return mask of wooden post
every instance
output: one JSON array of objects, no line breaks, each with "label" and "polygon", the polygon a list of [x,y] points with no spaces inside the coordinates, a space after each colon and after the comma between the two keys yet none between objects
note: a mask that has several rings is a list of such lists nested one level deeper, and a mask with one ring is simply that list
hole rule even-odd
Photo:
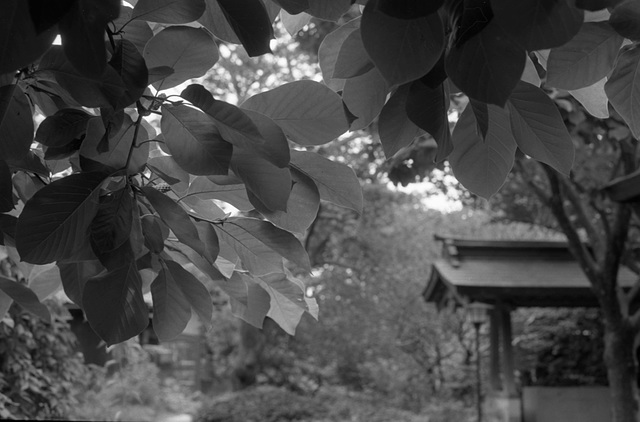
[{"label": "wooden post", "polygon": [[490,383],[492,392],[496,392],[501,389],[500,374],[500,319],[498,310],[495,306],[490,312],[490,323],[489,327],[490,335]]},{"label": "wooden post", "polygon": [[514,361],[512,343],[511,312],[509,308],[501,304],[499,308],[501,332],[502,354],[502,372],[504,384],[504,390],[508,397],[515,397],[517,393],[516,390],[514,372]]}]

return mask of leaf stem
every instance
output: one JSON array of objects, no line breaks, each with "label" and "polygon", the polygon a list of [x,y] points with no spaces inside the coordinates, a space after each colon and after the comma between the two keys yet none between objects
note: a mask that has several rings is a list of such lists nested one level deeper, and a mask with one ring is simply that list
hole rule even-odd
[{"label": "leaf stem", "polygon": [[141,123],[143,116],[139,109],[143,107],[138,100],[137,102],[138,112],[138,116],[135,124],[136,126],[134,130],[133,140],[132,141],[124,168],[125,172],[128,170],[130,162],[132,158],[134,148],[136,147],[136,143],[138,136]]}]

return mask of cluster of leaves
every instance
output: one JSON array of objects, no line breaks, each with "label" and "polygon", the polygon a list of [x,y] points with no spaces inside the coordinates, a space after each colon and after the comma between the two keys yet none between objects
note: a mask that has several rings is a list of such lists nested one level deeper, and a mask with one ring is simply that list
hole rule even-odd
[{"label": "cluster of leaves", "polygon": [[0,417],[7,419],[23,418],[36,419],[66,418],[78,404],[79,395],[91,381],[92,369],[85,365],[81,354],[75,352],[77,347],[76,339],[64,317],[67,312],[59,303],[48,303],[54,311],[50,322],[46,322],[14,305],[0,322],[0,370],[3,375],[0,385]]},{"label": "cluster of leaves", "polygon": [[[204,274],[230,297],[234,314],[259,327],[267,315],[292,334],[303,312],[318,316],[315,301],[305,297],[304,285],[286,269],[292,265],[310,271],[308,256],[298,238],[314,220],[321,198],[360,212],[362,205],[359,183],[352,170],[304,149],[326,143],[348,130],[348,117],[340,96],[319,82],[297,81],[251,97],[239,107],[215,98],[203,85],[190,84],[177,95],[165,91],[204,74],[217,62],[220,42],[241,43],[250,56],[268,53],[273,19],[292,20],[277,0],[226,1],[208,0],[159,1],[77,0],[54,2],[10,0],[0,6],[0,220],[3,242],[9,254],[21,263],[21,276],[27,280],[27,287],[8,279],[0,280],[2,315],[13,301],[46,318],[49,314],[39,301],[62,285],[67,296],[83,309],[93,329],[110,345],[131,338],[147,327],[149,311],[142,294],[150,290],[153,300],[153,326],[162,341],[182,332],[193,312],[208,325],[213,311],[208,289],[197,277]],[[304,15],[332,19],[346,12],[352,2],[316,1]],[[254,218],[232,217],[223,210],[227,204],[243,212],[255,210]],[[161,134],[149,123],[159,115]]]},{"label": "cluster of leaves", "polygon": [[[344,102],[357,119],[350,123],[351,130],[365,127],[377,118],[377,131],[387,158],[411,146],[426,132],[436,140],[436,161],[448,160],[456,176],[465,187],[482,197],[489,197],[498,190],[511,170],[517,150],[568,175],[574,158],[573,144],[556,106],[547,94],[566,90],[597,117],[607,117],[609,101],[637,138],[640,134],[637,103],[638,93],[637,70],[640,60],[640,51],[635,43],[638,39],[638,4],[633,1],[568,1],[446,0],[432,2],[372,0],[367,2],[361,16],[348,22],[327,36],[320,47],[319,58],[325,83],[341,93]],[[451,134],[447,117],[450,95],[463,92],[470,100]],[[431,154],[425,154],[424,160],[431,160]]]}]

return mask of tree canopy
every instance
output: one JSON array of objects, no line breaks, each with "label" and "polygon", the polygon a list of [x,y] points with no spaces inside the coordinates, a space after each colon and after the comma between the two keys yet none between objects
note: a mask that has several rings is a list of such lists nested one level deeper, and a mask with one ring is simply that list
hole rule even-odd
[{"label": "tree canopy", "polygon": [[[193,313],[209,324],[212,310],[207,286],[195,276],[204,274],[230,297],[235,314],[258,327],[267,315],[292,334],[304,311],[317,316],[317,307],[293,273],[311,270],[301,239],[316,217],[321,199],[361,212],[362,198],[359,182],[351,168],[317,154],[317,148],[351,131],[372,127],[388,159],[426,138],[436,140],[436,161],[447,160],[463,186],[487,198],[504,183],[518,150],[568,175],[574,159],[573,142],[550,95],[568,90],[593,116],[604,117],[610,102],[636,136],[640,135],[638,98],[638,6],[634,1],[458,0],[437,1],[349,0],[141,0],[137,1],[63,0],[54,2],[7,0],[0,5],[0,192],[0,228],[4,245],[18,263],[26,284],[0,277],[0,315],[15,301],[46,319],[49,311],[39,302],[62,285],[67,296],[83,309],[93,329],[110,345],[138,334],[149,322],[143,292],[150,291],[153,301],[153,326],[162,340],[181,333]],[[215,68],[222,44],[241,44],[250,57],[270,54],[276,19],[295,35],[313,18],[340,23],[322,42],[317,54],[324,81],[296,80],[249,97],[237,105],[215,96],[209,88],[193,82],[176,94],[170,90]],[[449,122],[450,95],[463,92],[469,100],[451,134]],[[229,215],[227,204],[245,213]],[[159,129],[149,123],[160,116]]]}]

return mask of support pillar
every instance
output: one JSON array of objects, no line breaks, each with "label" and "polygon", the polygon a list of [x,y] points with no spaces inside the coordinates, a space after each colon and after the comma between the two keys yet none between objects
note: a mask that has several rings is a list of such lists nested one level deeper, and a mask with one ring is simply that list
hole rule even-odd
[{"label": "support pillar", "polygon": [[494,307],[490,312],[490,324],[489,328],[490,334],[490,384],[492,392],[496,393],[501,390],[500,371],[500,320],[498,310]]}]

